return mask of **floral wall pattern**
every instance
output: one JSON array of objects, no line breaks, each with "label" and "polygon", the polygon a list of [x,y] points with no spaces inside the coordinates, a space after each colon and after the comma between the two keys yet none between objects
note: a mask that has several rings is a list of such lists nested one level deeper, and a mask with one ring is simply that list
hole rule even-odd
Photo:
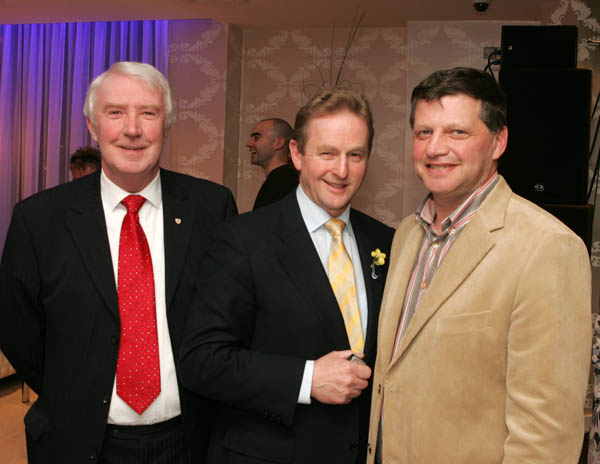
[{"label": "floral wall pattern", "polygon": [[163,164],[170,167],[174,170],[221,183],[223,179],[223,155],[225,116],[227,45],[227,36],[225,28],[220,24],[211,20],[179,20],[170,22],[169,53],[169,78],[176,107],[177,120],[171,130],[169,141],[169,156],[163,158]]}]

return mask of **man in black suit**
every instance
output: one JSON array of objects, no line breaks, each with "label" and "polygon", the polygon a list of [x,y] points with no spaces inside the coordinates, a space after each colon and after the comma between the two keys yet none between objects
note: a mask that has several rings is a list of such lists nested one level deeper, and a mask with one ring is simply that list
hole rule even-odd
[{"label": "man in black suit", "polygon": [[[90,131],[102,153],[102,171],[34,195],[15,206],[0,266],[0,347],[20,375],[39,396],[25,418],[29,463],[176,463],[203,462],[210,416],[207,404],[180,385],[177,355],[191,296],[189,283],[196,273],[214,226],[237,211],[229,190],[213,183],[158,168],[160,155],[169,128],[175,117],[168,83],[159,71],[147,64],[124,62],[115,64],[91,83],[84,110]],[[138,267],[134,250],[140,250],[145,263]],[[152,358],[150,373],[142,370],[146,357]],[[144,306],[144,332],[137,324]],[[130,198],[139,203],[137,212],[130,209]],[[135,230],[135,239],[123,232]],[[152,384],[152,391],[144,390],[145,384]]]},{"label": "man in black suit", "polygon": [[293,163],[300,173],[300,187],[281,201],[225,222],[219,227],[199,275],[195,303],[189,314],[181,353],[182,381],[189,389],[219,402],[209,448],[208,463],[267,463],[338,464],[364,462],[366,452],[371,370],[375,357],[378,313],[384,284],[385,264],[371,255],[377,249],[389,251],[393,229],[349,207],[364,178],[373,138],[372,116],[365,99],[349,91],[334,89],[321,92],[299,111],[290,145]]},{"label": "man in black suit", "polygon": [[254,210],[280,200],[297,187],[298,183],[298,173],[291,163],[290,158],[289,142],[292,136],[292,128],[285,120],[278,118],[261,119],[252,129],[250,136],[246,144],[251,156],[251,163],[263,168],[266,178],[257,195],[253,208]]}]

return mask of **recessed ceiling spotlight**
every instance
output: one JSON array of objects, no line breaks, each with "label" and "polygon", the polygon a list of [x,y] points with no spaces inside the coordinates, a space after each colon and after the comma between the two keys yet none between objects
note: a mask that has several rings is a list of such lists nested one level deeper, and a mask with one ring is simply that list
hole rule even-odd
[{"label": "recessed ceiling spotlight", "polygon": [[488,1],[475,1],[473,2],[473,6],[476,11],[480,13],[482,13],[486,12],[491,2],[491,0],[486,0]]}]

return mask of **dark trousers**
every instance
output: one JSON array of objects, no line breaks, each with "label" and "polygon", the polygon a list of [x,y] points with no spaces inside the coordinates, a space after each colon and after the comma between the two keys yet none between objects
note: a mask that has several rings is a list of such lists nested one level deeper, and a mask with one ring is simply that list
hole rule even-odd
[{"label": "dark trousers", "polygon": [[100,458],[98,464],[189,464],[188,452],[185,448],[183,424],[180,416],[167,421],[151,425],[133,426],[123,426],[108,424],[106,430]]}]

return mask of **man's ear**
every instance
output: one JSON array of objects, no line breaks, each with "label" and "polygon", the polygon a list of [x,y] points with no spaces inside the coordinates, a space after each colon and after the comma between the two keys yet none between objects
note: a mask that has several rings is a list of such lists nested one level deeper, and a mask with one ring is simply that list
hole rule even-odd
[{"label": "man's ear", "polygon": [[93,125],[89,119],[87,118],[86,117],[86,121],[88,129],[93,139],[97,142],[98,142],[98,139]]},{"label": "man's ear", "polygon": [[301,169],[303,154],[300,152],[299,147],[296,141],[297,140],[291,139],[289,143],[290,153],[291,159],[294,166],[297,171],[300,171]]},{"label": "man's ear", "polygon": [[273,145],[273,150],[276,151],[283,149],[285,147],[286,141],[284,137],[278,137],[274,140]]},{"label": "man's ear", "polygon": [[501,157],[505,150],[507,146],[508,136],[508,130],[506,125],[495,135],[494,146],[494,152],[492,158],[493,160],[497,160]]}]

